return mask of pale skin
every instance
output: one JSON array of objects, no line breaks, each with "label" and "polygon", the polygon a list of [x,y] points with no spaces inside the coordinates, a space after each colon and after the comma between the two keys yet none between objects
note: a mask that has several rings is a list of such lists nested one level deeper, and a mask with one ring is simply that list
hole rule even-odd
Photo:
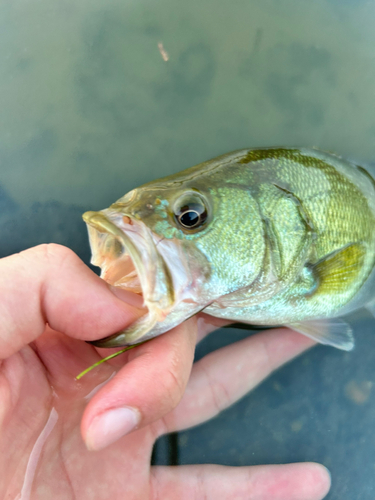
[{"label": "pale skin", "polygon": [[[42,245],[0,261],[0,498],[12,500],[18,498],[36,500],[108,500],[230,500],[320,500],[329,491],[329,474],[323,466],[311,463],[236,468],[213,465],[201,465],[174,467],[149,467],[153,443],[162,434],[187,428],[208,420],[239,399],[277,368],[312,346],[312,341],[290,330],[282,329],[263,332],[210,354],[193,365],[196,341],[220,325],[214,320],[195,318],[94,370],[77,383],[74,376],[109,352],[103,349],[98,350],[83,341],[102,338],[126,327],[142,313],[138,299],[127,294],[118,296],[68,249],[57,245]],[[38,439],[48,420],[48,437]],[[94,395],[90,392],[111,377],[108,383],[100,387]]]}]

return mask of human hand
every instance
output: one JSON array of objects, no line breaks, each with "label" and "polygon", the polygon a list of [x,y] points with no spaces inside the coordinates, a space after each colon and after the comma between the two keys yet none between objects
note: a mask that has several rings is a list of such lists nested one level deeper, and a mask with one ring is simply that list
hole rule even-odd
[{"label": "human hand", "polygon": [[[24,500],[62,499],[95,500],[109,499],[150,500],[236,499],[241,500],[317,500],[323,498],[329,487],[329,477],[325,468],[316,464],[297,464],[233,468],[210,465],[175,467],[150,467],[151,450],[155,441],[162,434],[187,428],[209,419],[241,397],[278,367],[311,346],[312,341],[290,330],[282,329],[263,332],[210,354],[192,366],[197,333],[197,320],[193,318],[173,330],[118,357],[76,381],[74,376],[109,352],[100,350],[82,341],[101,338],[124,328],[142,314],[137,297],[114,290],[92,272],[68,249],[54,245],[42,245],[0,261],[0,498]],[[219,322],[207,318],[198,320],[200,338],[217,327]]]}]

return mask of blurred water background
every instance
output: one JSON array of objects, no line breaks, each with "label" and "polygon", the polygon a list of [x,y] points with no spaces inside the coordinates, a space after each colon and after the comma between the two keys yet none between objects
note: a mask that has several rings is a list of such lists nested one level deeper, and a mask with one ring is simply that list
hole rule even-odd
[{"label": "blurred water background", "polygon": [[[375,2],[360,0],[233,0],[121,0],[1,0],[0,13],[0,257],[43,242],[57,242],[71,247],[88,263],[89,249],[81,212],[105,207],[128,191],[146,181],[178,171],[228,151],[251,146],[315,146],[372,167],[375,161]],[[244,399],[211,422],[158,443],[154,456],[155,463],[214,463],[244,465],[312,460],[324,463],[332,471],[333,485],[328,500],[373,500],[375,496],[375,394],[374,384],[375,320],[361,311],[350,318],[357,338],[357,347],[351,354],[320,346],[282,369]],[[244,337],[244,332],[227,330],[213,334],[198,347],[197,358],[211,350]]]}]

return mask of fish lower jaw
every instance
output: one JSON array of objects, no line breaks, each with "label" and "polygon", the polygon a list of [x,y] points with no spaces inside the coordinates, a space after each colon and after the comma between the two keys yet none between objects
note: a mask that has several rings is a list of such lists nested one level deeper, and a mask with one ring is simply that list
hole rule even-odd
[{"label": "fish lower jaw", "polygon": [[158,322],[157,314],[149,311],[125,329],[110,336],[105,338],[90,342],[93,346],[104,348],[124,347],[142,342],[143,338],[147,339],[147,333],[151,331]]}]

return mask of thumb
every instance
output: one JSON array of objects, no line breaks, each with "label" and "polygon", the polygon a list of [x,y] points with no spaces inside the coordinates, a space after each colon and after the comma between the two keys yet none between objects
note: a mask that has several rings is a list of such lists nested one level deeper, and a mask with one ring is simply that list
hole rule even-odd
[{"label": "thumb", "polygon": [[[96,275],[68,248],[54,244],[38,246],[0,260],[0,359],[7,358],[25,345],[34,340],[44,332],[47,323],[54,329],[73,337],[85,340],[91,340],[107,336],[128,326],[144,313],[140,304],[130,305],[119,298],[112,292],[112,288]],[[137,300],[135,294],[128,294],[134,297],[133,301]]]}]

